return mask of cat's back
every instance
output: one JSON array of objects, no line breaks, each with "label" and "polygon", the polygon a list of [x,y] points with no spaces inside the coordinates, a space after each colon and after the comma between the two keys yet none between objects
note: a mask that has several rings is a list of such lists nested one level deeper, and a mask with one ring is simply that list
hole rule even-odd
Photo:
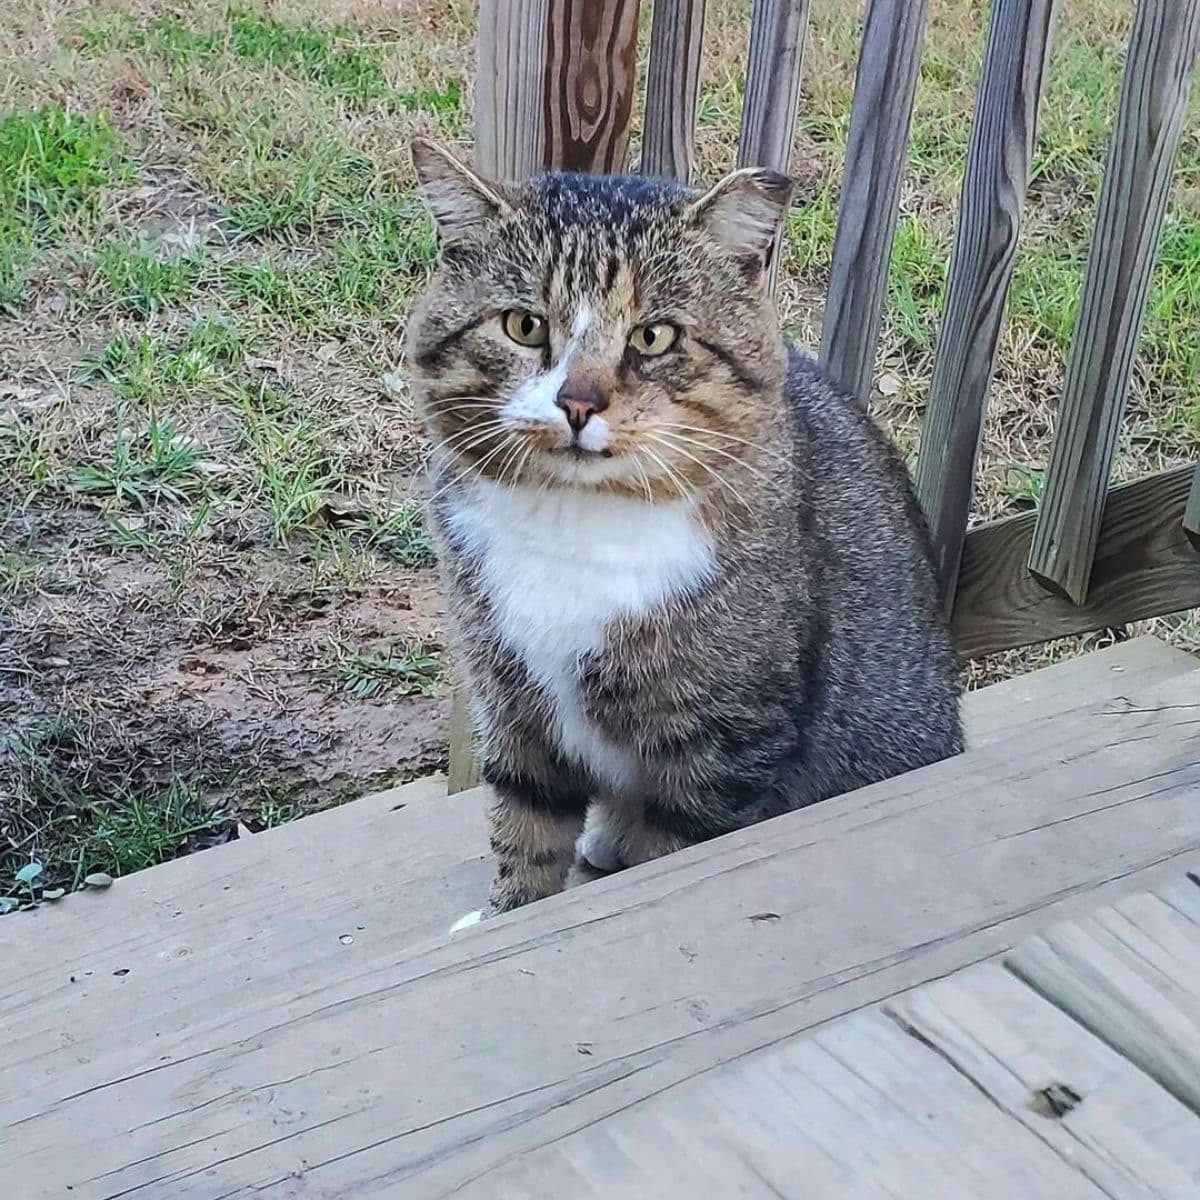
[{"label": "cat's back", "polygon": [[810,531],[811,582],[823,632],[809,671],[818,679],[827,743],[840,745],[846,730],[854,730],[866,777],[883,778],[894,761],[913,766],[954,753],[961,743],[958,709],[958,665],[945,619],[926,528],[902,459],[859,402],[833,385],[813,360],[793,349],[790,354],[787,394],[793,420],[802,520]]}]

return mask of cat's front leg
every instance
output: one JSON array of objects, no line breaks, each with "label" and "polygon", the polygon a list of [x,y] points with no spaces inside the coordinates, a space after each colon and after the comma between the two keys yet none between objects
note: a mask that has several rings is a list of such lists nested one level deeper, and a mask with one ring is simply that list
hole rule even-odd
[{"label": "cat's front leg", "polygon": [[575,843],[582,829],[589,798],[576,779],[563,776],[534,779],[494,761],[487,764],[483,775],[493,791],[489,812],[490,843],[498,864],[483,916],[508,911],[562,891],[575,856]]}]

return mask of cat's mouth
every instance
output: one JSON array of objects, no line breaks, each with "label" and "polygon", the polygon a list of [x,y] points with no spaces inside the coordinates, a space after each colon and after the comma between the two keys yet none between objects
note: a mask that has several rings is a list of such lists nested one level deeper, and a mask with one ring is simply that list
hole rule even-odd
[{"label": "cat's mouth", "polygon": [[596,449],[590,449],[582,445],[576,438],[558,452],[577,460],[585,460],[597,458],[613,458],[613,451],[607,447]]}]

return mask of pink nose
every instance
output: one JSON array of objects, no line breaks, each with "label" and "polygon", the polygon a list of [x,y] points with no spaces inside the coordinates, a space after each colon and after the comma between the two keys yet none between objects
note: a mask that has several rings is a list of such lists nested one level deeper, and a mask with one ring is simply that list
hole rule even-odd
[{"label": "pink nose", "polygon": [[588,381],[567,379],[562,386],[556,398],[556,405],[565,412],[570,428],[577,433],[583,429],[593,414],[604,411],[608,406],[608,398],[596,385]]}]

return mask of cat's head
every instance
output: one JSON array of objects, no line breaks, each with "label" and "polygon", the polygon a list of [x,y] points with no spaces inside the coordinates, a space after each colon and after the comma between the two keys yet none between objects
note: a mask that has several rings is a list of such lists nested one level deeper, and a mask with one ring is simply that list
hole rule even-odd
[{"label": "cat's head", "polygon": [[422,189],[439,229],[440,265],[409,325],[409,358],[426,432],[462,470],[509,483],[596,488],[663,500],[710,487],[777,430],[786,357],[767,283],[767,268],[792,188],[787,177],[756,168],[737,171],[706,193],[648,178],[547,174],[515,187],[486,181],[434,143],[418,139],[412,150]]}]

